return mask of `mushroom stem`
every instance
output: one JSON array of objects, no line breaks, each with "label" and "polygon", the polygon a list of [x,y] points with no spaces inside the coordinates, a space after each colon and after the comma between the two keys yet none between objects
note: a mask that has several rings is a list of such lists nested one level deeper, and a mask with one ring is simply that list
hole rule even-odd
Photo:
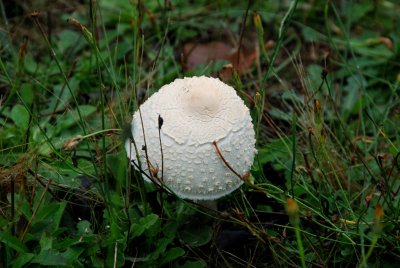
[{"label": "mushroom stem", "polygon": [[212,143],[215,148],[217,153],[226,166],[238,177],[242,180],[244,180],[244,178],[237,172],[236,172],[226,160],[223,156],[218,146],[216,141],[213,141]]},{"label": "mushroom stem", "polygon": [[217,201],[215,200],[198,200],[196,201],[195,202],[195,203],[207,209],[215,211],[218,211],[217,205]]}]

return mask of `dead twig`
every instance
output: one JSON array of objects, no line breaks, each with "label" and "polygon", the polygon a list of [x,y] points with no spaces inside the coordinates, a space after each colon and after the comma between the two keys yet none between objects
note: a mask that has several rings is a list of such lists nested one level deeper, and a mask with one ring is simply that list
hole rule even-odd
[{"label": "dead twig", "polygon": [[37,205],[34,211],[33,212],[31,217],[25,228],[23,233],[21,237],[21,242],[23,241],[32,222],[35,217],[37,212],[39,209],[43,200],[44,196],[46,193],[52,181],[51,178],[47,183],[40,197]]},{"label": "dead twig", "polygon": [[212,143],[215,148],[217,153],[228,169],[238,177],[242,180],[245,181],[246,181],[244,177],[246,177],[239,174],[239,173],[235,171],[232,167],[226,160],[222,154],[218,146],[216,141],[213,141]]}]

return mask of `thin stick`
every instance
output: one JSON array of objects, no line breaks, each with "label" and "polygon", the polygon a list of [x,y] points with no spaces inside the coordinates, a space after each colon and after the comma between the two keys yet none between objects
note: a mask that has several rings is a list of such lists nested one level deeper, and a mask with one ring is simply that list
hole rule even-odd
[{"label": "thin stick", "polygon": [[117,258],[118,248],[118,244],[119,243],[115,242],[114,253],[114,262],[113,267],[116,268],[117,266]]},{"label": "thin stick", "polygon": [[216,141],[213,141],[212,143],[215,148],[217,153],[221,159],[228,168],[229,169],[238,177],[242,180],[244,180],[243,176],[242,176],[233,169],[230,164],[226,161],[221,152],[218,146],[217,145]]},{"label": "thin stick", "polygon": [[303,156],[305,163],[307,172],[311,180],[313,186],[316,191],[318,191],[318,187],[317,186],[316,181],[312,172],[312,170],[309,162],[308,159],[307,155],[304,153],[303,152]]},{"label": "thin stick", "polygon": [[27,225],[26,226],[24,231],[21,237],[21,242],[23,241],[30,226],[32,222],[35,217],[37,212],[40,207],[43,200],[44,196],[46,193],[48,188],[52,181],[51,178],[46,185],[39,199],[38,204],[33,213]]},{"label": "thin stick", "polygon": [[30,204],[31,208],[32,207],[35,194],[36,190],[37,179],[38,175],[38,159],[36,156],[35,161],[35,165],[33,177],[34,177],[32,188]]},{"label": "thin stick", "polygon": [[245,28],[248,15],[248,12],[252,1],[249,0],[248,3],[244,17],[242,21],[242,25],[241,25],[239,41],[237,57],[236,61],[237,67],[236,65],[238,71],[239,68],[240,62],[241,57],[240,56],[242,44],[243,39],[244,31]]},{"label": "thin stick", "polygon": [[290,177],[291,190],[293,199],[295,199],[294,191],[294,187],[293,182],[294,172],[296,160],[296,126],[297,122],[296,113],[293,113],[292,126],[292,152],[293,156],[291,168]]},{"label": "thin stick", "polygon": [[[43,186],[41,187],[46,187],[46,185],[42,180],[40,177],[41,176],[37,174],[35,170],[34,172],[32,169],[28,169],[28,173],[35,178],[37,182]],[[59,197],[50,189],[46,190],[51,194],[54,199],[58,201],[61,201]],[[32,207],[32,204],[31,205]]]},{"label": "thin stick", "polygon": [[143,170],[139,164],[138,164],[133,160],[129,161],[138,169],[140,173],[146,177],[156,185],[159,186],[159,183],[158,185],[157,181],[154,180],[153,177],[152,177]]},{"label": "thin stick", "polygon": [[[141,122],[144,145],[144,148],[140,148],[143,150],[144,149],[147,167],[148,167],[148,171],[150,175],[150,179],[152,182],[157,184],[157,180],[154,178],[152,170],[151,165],[148,154],[148,150],[147,145],[145,131],[142,113],[141,112],[141,108],[138,102],[137,97],[136,100],[136,105],[137,105],[140,118],[140,122]],[[144,49],[142,45],[141,57],[143,57]],[[139,1],[138,6],[140,2],[141,1]],[[138,161],[140,161],[138,157]],[[144,41],[144,38],[143,39]]]},{"label": "thin stick", "polygon": [[158,129],[159,139],[161,155],[161,182],[163,182],[163,178],[164,164],[163,151],[161,137],[161,133],[160,135],[162,124],[163,126],[163,119],[159,114],[158,119]]},{"label": "thin stick", "polygon": [[[159,113],[158,118],[158,131],[160,148],[161,158],[161,167],[160,190],[159,192],[160,196],[160,203],[161,211],[160,216],[162,219],[164,212],[164,198],[162,198],[162,192],[164,188],[163,185],[164,181],[163,183],[164,164],[163,151],[161,137],[161,130],[163,123],[163,119]],[[161,238],[160,235],[159,238]]]},{"label": "thin stick", "polygon": [[14,221],[15,213],[15,178],[16,177],[12,176],[11,181],[11,217],[12,225],[11,227],[12,231],[12,235],[15,235],[15,225]]}]

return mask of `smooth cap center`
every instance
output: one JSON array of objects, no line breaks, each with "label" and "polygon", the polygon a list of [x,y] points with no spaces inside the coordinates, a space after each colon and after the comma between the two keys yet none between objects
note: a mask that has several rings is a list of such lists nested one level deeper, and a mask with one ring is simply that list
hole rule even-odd
[{"label": "smooth cap center", "polygon": [[203,85],[198,86],[193,86],[186,90],[183,96],[184,105],[187,112],[204,115],[213,116],[219,110],[220,104],[220,100],[217,93],[217,90]]}]

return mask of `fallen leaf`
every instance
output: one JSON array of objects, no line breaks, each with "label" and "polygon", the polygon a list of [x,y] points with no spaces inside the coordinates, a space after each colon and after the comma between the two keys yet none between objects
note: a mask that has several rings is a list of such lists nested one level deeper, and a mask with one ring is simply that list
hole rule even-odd
[{"label": "fallen leaf", "polygon": [[[254,63],[258,55],[257,46],[256,42],[253,42],[253,46],[249,47],[242,46],[239,51],[239,48],[227,42],[217,41],[211,41],[207,43],[201,43],[189,42],[184,45],[182,50],[183,54],[183,67],[188,70],[192,70],[198,66],[203,64],[207,64],[211,62],[221,60],[225,60],[232,64],[233,68],[241,73],[242,73],[249,69]],[[238,59],[238,54],[240,56]]]}]

